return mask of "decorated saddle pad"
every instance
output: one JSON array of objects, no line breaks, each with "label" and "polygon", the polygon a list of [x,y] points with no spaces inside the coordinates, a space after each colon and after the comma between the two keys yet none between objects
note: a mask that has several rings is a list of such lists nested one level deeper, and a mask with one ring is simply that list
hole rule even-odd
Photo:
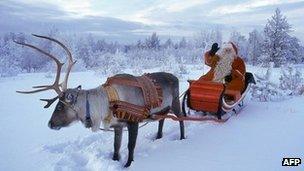
[{"label": "decorated saddle pad", "polygon": [[130,86],[139,87],[142,91],[143,96],[145,103],[144,101],[145,106],[140,106],[123,101],[118,100],[110,102],[110,108],[112,111],[114,116],[120,119],[126,120],[128,121],[139,122],[149,117],[150,110],[157,107],[160,107],[162,103],[162,90],[158,83],[149,76],[149,74],[145,74],[141,76],[136,77],[131,75],[121,74],[122,75],[117,75],[113,77],[108,78],[106,84],[105,82],[105,86],[114,84]]}]

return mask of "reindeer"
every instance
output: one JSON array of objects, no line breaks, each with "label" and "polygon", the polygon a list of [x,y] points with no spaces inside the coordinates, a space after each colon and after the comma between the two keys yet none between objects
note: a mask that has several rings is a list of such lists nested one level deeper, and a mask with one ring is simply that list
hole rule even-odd
[{"label": "reindeer", "polygon": [[[123,131],[123,127],[127,127],[128,131],[128,159],[124,167],[129,167],[133,160],[133,158],[139,126],[139,122],[131,122],[121,121],[116,118],[113,118],[108,125],[104,122],[109,111],[109,100],[107,95],[103,86],[99,86],[93,89],[84,90],[79,86],[75,88],[67,88],[68,80],[72,67],[76,62],[73,58],[71,53],[67,47],[62,43],[54,38],[33,34],[33,36],[43,39],[46,39],[56,43],[64,49],[68,58],[68,64],[64,80],[60,82],[61,69],[64,64],[59,61],[55,56],[33,45],[22,42],[13,41],[16,43],[33,49],[43,54],[53,60],[57,67],[55,81],[50,85],[34,86],[32,91],[16,91],[19,93],[27,94],[36,93],[48,90],[54,90],[57,94],[57,96],[51,99],[39,99],[48,103],[43,107],[48,109],[58,98],[58,102],[48,123],[49,128],[56,130],[69,126],[72,122],[81,121],[86,127],[90,127],[92,131],[99,131],[101,125],[108,128],[110,127],[114,129],[114,149],[113,160],[119,161],[120,157],[119,152],[121,144]],[[151,73],[151,77],[159,83],[162,89],[163,99],[161,106],[150,111],[150,115],[155,115],[161,113],[167,114],[170,109],[177,117],[181,116],[179,97],[179,83],[177,77],[171,74],[163,72],[159,72],[155,73]],[[123,86],[119,85],[114,85],[115,88],[120,98],[124,101],[138,105],[144,105],[143,95],[140,89],[136,87]],[[159,121],[156,139],[162,138],[163,132],[164,119]],[[185,139],[183,121],[180,121],[180,139]],[[90,110],[91,123],[88,124],[87,118],[88,106]],[[129,77],[132,75],[126,74],[121,74],[118,76]]]}]

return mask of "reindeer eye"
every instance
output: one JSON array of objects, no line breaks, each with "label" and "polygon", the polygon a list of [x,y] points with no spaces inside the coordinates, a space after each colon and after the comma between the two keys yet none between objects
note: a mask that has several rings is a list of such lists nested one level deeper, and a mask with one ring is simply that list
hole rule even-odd
[{"label": "reindeer eye", "polygon": [[62,104],[58,104],[56,108],[58,111],[61,111],[63,108]]},{"label": "reindeer eye", "polygon": [[74,96],[73,95],[69,93],[69,94],[66,95],[66,101],[70,103],[71,102],[73,101]]}]

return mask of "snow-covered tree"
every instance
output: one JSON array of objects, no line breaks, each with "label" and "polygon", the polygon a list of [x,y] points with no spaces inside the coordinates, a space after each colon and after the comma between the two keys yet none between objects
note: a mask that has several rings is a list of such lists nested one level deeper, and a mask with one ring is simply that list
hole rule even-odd
[{"label": "snow-covered tree", "polygon": [[98,40],[96,43],[96,50],[101,51],[99,52],[104,51],[105,51],[107,47],[106,41],[103,39],[102,40]]},{"label": "snow-covered tree", "polygon": [[218,43],[218,44],[222,44],[222,32],[218,29],[212,31],[212,35],[214,36],[214,41]]},{"label": "snow-covered tree", "polygon": [[170,55],[166,56],[166,60],[164,60],[162,66],[162,70],[168,72],[178,75],[179,75],[180,71],[179,64],[176,59],[172,54],[168,54]]},{"label": "snow-covered tree", "polygon": [[301,45],[299,52],[300,50],[301,55],[302,54],[299,60],[300,63],[304,63],[304,47],[302,46]]},{"label": "snow-covered tree", "polygon": [[287,56],[286,55],[286,60],[290,63],[301,63],[303,58],[304,58],[303,48],[300,44],[300,42],[298,38],[294,37],[290,37],[289,42],[289,52]]},{"label": "snow-covered tree", "polygon": [[252,99],[254,100],[266,102],[264,101],[278,101],[283,100],[287,97],[284,93],[280,88],[279,85],[272,80],[273,74],[273,63],[270,63],[270,64],[267,69],[266,73],[262,74],[255,74],[256,82],[256,84],[252,86],[250,93]]},{"label": "snow-covered tree", "polygon": [[282,68],[282,74],[280,78],[280,85],[279,85],[282,90],[287,91],[288,94],[294,95],[298,95],[304,92],[301,92],[304,84],[304,79],[302,74],[299,70],[293,69],[295,68],[291,66],[287,66]]},{"label": "snow-covered tree", "polygon": [[127,60],[124,53],[117,51],[115,54],[107,52],[105,53],[100,53],[100,54],[96,56],[96,63],[97,63],[101,66],[96,66],[92,68],[94,69],[97,74],[107,76],[107,77],[112,76],[119,73],[124,72],[122,71],[126,68]]},{"label": "snow-covered tree", "polygon": [[75,51],[75,55],[84,62],[86,68],[96,67],[91,64],[95,62],[91,59],[94,55],[93,56],[93,52],[92,48],[89,45],[88,41],[86,39],[82,38],[80,38],[77,42],[76,48]]},{"label": "snow-covered tree", "polygon": [[141,40],[138,40],[135,46],[135,47],[139,49],[143,49],[145,45],[143,44]]},{"label": "snow-covered tree", "polygon": [[203,30],[196,34],[195,33],[194,39],[194,43],[196,48],[200,48],[204,50],[204,51],[211,47],[212,44],[215,43],[221,44],[222,42],[222,33],[218,30]]},{"label": "snow-covered tree", "polygon": [[153,34],[145,40],[145,44],[146,48],[151,49],[158,50],[160,47],[160,40],[157,34],[154,32],[155,33],[151,33]]},{"label": "snow-covered tree", "polygon": [[259,74],[255,73],[255,76],[257,84],[252,86],[252,88],[250,92],[252,99],[259,101],[278,101],[283,100],[289,98],[294,95],[303,95],[304,93],[304,79],[302,73],[298,70],[293,67],[295,66],[290,65],[286,67],[282,67],[281,70],[281,74],[279,78],[279,80],[275,80],[279,77],[275,76],[279,73],[275,73],[274,70],[275,70],[273,61],[272,61],[264,74]]},{"label": "snow-covered tree", "polygon": [[287,18],[281,14],[281,11],[277,8],[274,15],[268,21],[264,29],[265,36],[264,47],[264,52],[267,56],[268,57],[266,62],[273,62],[275,63],[275,67],[279,67],[283,64],[287,62],[288,59],[296,59],[297,50],[295,50],[296,46],[298,46],[298,41],[288,34],[291,32],[291,25],[287,22]]},{"label": "snow-covered tree", "polygon": [[256,65],[260,62],[260,58],[259,58],[262,54],[262,48],[263,38],[261,34],[260,34],[256,29],[249,33],[248,44],[248,60],[251,64]]},{"label": "snow-covered tree", "polygon": [[[17,40],[17,37],[21,34],[9,33],[7,34],[5,34],[0,40],[0,77],[5,77],[14,76],[21,72],[22,72],[21,63],[22,57],[21,59],[22,51],[23,51],[19,46],[13,42],[13,40]],[[20,37],[20,40],[17,41],[25,42],[24,37]],[[18,46],[19,48],[20,49],[15,48]]]},{"label": "snow-covered tree", "polygon": [[187,42],[185,38],[186,37],[183,37],[178,44],[178,48],[186,48],[187,46]]},{"label": "snow-covered tree", "polygon": [[[200,70],[203,65],[203,55],[210,47],[215,42],[221,44],[222,40],[222,33],[218,30],[203,30],[191,38],[183,38],[179,40],[175,40],[170,38],[162,43],[160,37],[155,33],[142,40],[132,43],[125,43],[111,42],[102,38],[97,37],[93,34],[86,34],[64,33],[54,28],[52,28],[40,34],[53,37],[64,43],[71,51],[77,63],[73,70],[80,70],[95,69],[103,70],[103,74],[109,74],[124,71],[120,70],[116,68],[128,68],[138,74],[145,72],[145,69],[159,68],[163,71],[169,70],[179,75],[186,73],[187,66],[185,64],[195,65],[194,68],[198,68],[196,64],[201,64]],[[46,40],[38,39],[25,33],[8,33],[0,36],[0,57],[1,63],[0,69],[3,76],[15,75],[21,72],[55,71],[54,63],[42,54],[38,53],[32,49],[15,44],[11,40],[16,40],[20,42],[26,42],[37,46],[58,57],[62,63],[66,63],[66,55],[63,49],[56,44]],[[269,59],[265,53],[260,55],[260,47],[257,45],[261,44],[260,35],[257,31],[252,31],[249,36],[249,45],[247,49],[246,38],[237,32],[232,34],[232,38],[239,48],[239,52],[243,58],[248,56],[244,54],[249,54],[249,60],[255,64],[256,58],[268,60]],[[299,45],[298,39],[290,36],[287,42],[295,46],[290,46],[290,50],[286,58],[294,63],[304,62],[304,47]],[[127,61],[126,63],[121,61]]]},{"label": "snow-covered tree", "polygon": [[172,40],[170,39],[172,38],[168,38],[164,44],[163,45],[164,48],[173,48],[174,46],[174,44]]}]

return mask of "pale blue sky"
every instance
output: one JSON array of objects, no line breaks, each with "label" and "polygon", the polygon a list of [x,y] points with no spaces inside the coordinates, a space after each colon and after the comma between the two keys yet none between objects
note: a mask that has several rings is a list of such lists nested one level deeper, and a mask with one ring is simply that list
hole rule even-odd
[{"label": "pale blue sky", "polygon": [[230,31],[235,28],[245,33],[255,28],[260,29],[266,24],[267,20],[274,12],[275,8],[279,7],[292,25],[296,35],[303,41],[304,25],[303,19],[304,5],[304,0],[249,0],[245,1],[237,0],[226,1],[216,0],[118,0],[26,0],[22,1],[16,0],[0,0],[0,31],[25,31],[32,32],[52,25],[64,31],[89,32],[97,33],[105,36],[110,35],[114,36],[129,35],[135,36],[146,35],[156,31],[161,35],[172,36],[191,36],[202,29],[217,28]]}]

